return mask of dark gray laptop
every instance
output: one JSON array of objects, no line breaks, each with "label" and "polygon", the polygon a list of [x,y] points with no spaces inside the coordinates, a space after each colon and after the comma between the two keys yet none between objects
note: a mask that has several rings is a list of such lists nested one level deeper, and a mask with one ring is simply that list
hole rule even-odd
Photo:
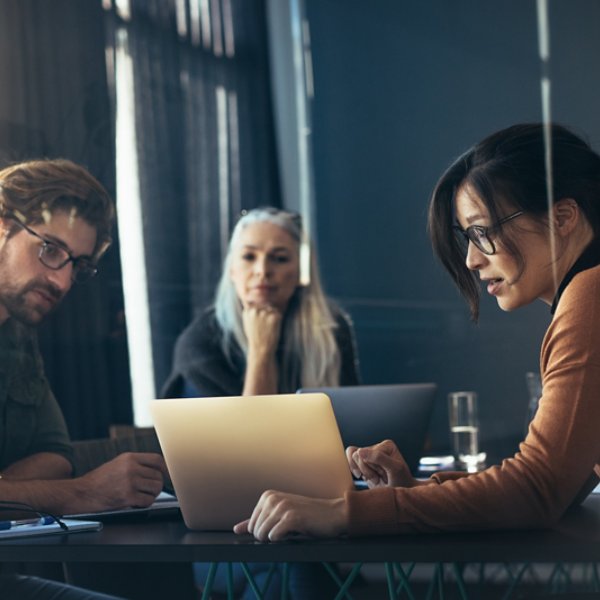
[{"label": "dark gray laptop", "polygon": [[436,386],[432,383],[416,383],[414,384],[398,384],[300,389],[297,393],[302,393],[319,391],[329,395],[345,448],[351,445],[362,447],[375,444],[386,439],[393,440],[403,455],[412,472],[417,473],[419,460],[422,455],[433,408]]}]

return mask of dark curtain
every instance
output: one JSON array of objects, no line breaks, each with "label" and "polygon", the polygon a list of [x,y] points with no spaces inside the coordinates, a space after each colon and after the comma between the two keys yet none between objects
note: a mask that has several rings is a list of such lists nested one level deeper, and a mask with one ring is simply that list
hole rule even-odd
[{"label": "dark curtain", "polygon": [[[84,165],[113,193],[114,189],[114,150],[104,54],[103,14],[100,0],[0,0],[0,168],[10,162],[42,157],[66,157]],[[71,435],[76,439],[105,436],[110,422],[131,422],[132,417],[126,341],[122,319],[123,307],[118,249],[115,245],[100,265],[100,275],[88,284],[75,286],[57,312],[38,329],[48,377],[64,412]]]},{"label": "dark curtain", "polygon": [[[273,127],[264,0],[131,0],[130,14],[123,14],[114,3],[107,11],[107,43],[114,56],[119,48],[126,48],[133,67],[135,103],[135,118],[156,387],[160,389],[169,372],[174,341],[196,311],[210,303],[221,268],[224,247],[232,226],[241,209],[267,204],[280,206],[280,196]],[[113,108],[119,111],[119,90],[112,83]]]},{"label": "dark curtain", "polygon": [[[173,342],[198,308],[210,302],[221,265],[223,244],[241,207],[280,203],[270,99],[265,16],[263,0],[238,0],[178,1],[184,20],[178,26],[174,0],[134,0],[130,18],[123,17],[108,0],[0,0],[0,167],[12,161],[42,157],[67,157],[88,167],[115,198],[115,117],[116,99],[111,60],[118,40],[125,36],[135,78],[137,140],[157,390],[169,372]],[[49,380],[63,410],[73,439],[83,439],[106,436],[109,423],[132,423],[131,395],[118,239],[102,262],[99,276],[87,285],[74,287],[58,311],[39,327],[40,341]],[[197,21],[199,6],[208,7],[208,20]]]}]

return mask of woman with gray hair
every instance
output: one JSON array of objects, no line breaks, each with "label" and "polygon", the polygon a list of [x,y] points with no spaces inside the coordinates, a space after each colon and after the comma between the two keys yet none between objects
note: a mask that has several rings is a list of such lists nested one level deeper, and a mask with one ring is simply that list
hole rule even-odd
[{"label": "woman with gray hair", "polygon": [[[254,209],[243,214],[233,230],[214,304],[191,323],[181,335],[176,343],[172,373],[163,389],[163,397],[229,396],[292,393],[301,388],[358,384],[358,365],[353,330],[349,317],[323,293],[316,260],[298,214],[270,207]],[[334,597],[336,590],[333,581],[321,565],[312,563],[291,564],[288,583],[292,598],[317,600]],[[281,597],[282,576],[277,565],[266,563],[248,563],[248,567],[255,581],[264,589],[263,598],[269,600]],[[240,565],[234,565],[232,573],[235,597],[251,598],[255,596]],[[222,564],[214,581],[213,590],[225,593],[229,586]],[[201,587],[208,574],[209,564],[197,563],[193,567],[197,583]]]},{"label": "woman with gray hair", "polygon": [[172,372],[163,389],[162,397],[197,396],[223,396],[292,393],[301,388],[358,384],[358,366],[355,340],[350,319],[336,304],[325,296],[321,285],[316,258],[302,226],[301,218],[298,214],[266,206],[246,212],[237,223],[232,234],[214,304],[191,323],[180,336],[176,344]]}]

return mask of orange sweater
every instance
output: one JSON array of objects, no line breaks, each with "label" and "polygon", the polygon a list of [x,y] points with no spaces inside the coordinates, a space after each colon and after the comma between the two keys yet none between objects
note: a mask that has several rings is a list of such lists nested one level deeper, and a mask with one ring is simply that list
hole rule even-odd
[{"label": "orange sweater", "polygon": [[396,534],[406,532],[429,532],[548,527],[555,523],[573,502],[582,500],[597,480],[593,472],[600,461],[600,265],[577,273],[564,289],[552,321],[544,338],[541,351],[541,366],[543,393],[536,415],[530,426],[528,435],[516,455],[491,468],[476,474],[439,473],[432,476],[430,484],[413,488],[379,488],[347,494],[350,535]]}]

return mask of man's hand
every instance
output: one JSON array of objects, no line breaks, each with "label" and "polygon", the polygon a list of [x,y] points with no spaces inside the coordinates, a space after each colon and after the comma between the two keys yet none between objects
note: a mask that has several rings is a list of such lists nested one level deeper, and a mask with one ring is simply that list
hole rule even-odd
[{"label": "man's hand", "polygon": [[334,537],[344,534],[347,529],[347,514],[345,500],[341,498],[331,500],[310,498],[297,495],[274,491],[266,491],[261,496],[250,518],[234,526],[234,532],[239,534],[246,533],[253,534],[255,538],[261,541],[279,541],[290,535],[305,535],[319,537]]},{"label": "man's hand", "polygon": [[350,468],[354,476],[364,480],[369,488],[382,487],[413,487],[427,483],[416,480],[412,475],[402,455],[392,440],[386,440],[378,444],[365,448],[358,448],[352,445],[346,449],[346,454]]},{"label": "man's hand", "polygon": [[150,505],[163,488],[164,478],[167,474],[167,468],[163,458],[160,454],[150,453],[124,453],[73,481],[77,486],[76,508],[68,512],[95,512],[132,507],[146,507]]}]

